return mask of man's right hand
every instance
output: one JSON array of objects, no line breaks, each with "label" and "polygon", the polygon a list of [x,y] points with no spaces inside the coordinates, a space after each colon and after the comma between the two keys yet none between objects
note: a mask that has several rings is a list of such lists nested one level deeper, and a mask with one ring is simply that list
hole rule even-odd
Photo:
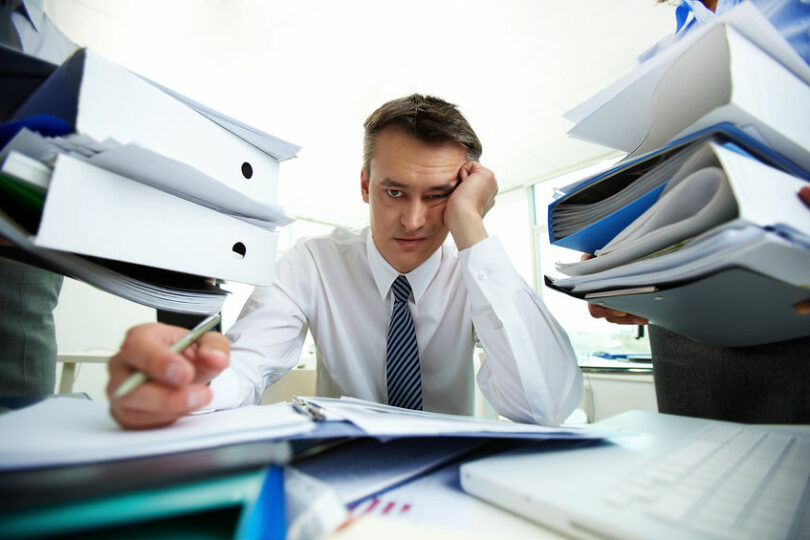
[{"label": "man's right hand", "polygon": [[[170,351],[170,345],[187,333],[187,329],[156,323],[148,323],[130,329],[118,354],[111,358],[108,365],[109,379],[106,391],[110,402],[110,412],[114,419],[125,428],[138,429],[165,426],[209,403],[213,397],[208,385],[211,380],[229,364],[230,343],[224,335],[214,332],[207,333],[181,353]],[[135,371],[143,371],[149,379],[142,385],[121,397],[115,397],[115,390]]]}]

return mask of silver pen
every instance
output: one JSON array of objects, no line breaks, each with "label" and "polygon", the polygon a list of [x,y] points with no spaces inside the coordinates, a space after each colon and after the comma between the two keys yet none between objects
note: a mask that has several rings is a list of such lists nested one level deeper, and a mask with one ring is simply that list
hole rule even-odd
[{"label": "silver pen", "polygon": [[[177,353],[181,352],[207,332],[216,326],[221,321],[221,314],[217,313],[208,317],[202,321],[177,341],[170,346],[170,350]],[[136,371],[129,376],[116,390],[114,394],[115,399],[121,397],[129,393],[145,382],[148,378],[146,374],[141,371]]]}]

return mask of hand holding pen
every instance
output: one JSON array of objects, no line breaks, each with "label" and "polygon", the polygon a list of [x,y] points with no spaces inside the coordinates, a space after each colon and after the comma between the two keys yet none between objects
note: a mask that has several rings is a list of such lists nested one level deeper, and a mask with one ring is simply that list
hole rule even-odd
[{"label": "hand holding pen", "polygon": [[[127,428],[149,428],[171,424],[179,418],[208,404],[213,396],[207,384],[220,372],[227,367],[230,344],[225,336],[216,332],[206,332],[207,327],[217,325],[212,317],[190,332],[182,328],[155,323],[141,325],[129,330],[119,353],[111,358],[108,367],[110,376],[107,391],[110,402],[111,413],[118,423]],[[139,385],[132,382],[143,379]]]}]

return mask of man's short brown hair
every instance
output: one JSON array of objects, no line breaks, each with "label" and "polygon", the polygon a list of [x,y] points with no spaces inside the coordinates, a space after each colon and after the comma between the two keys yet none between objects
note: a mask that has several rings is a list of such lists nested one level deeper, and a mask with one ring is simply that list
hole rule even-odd
[{"label": "man's short brown hair", "polygon": [[482,152],[482,146],[473,129],[455,105],[436,97],[417,94],[393,100],[384,104],[371,114],[364,124],[365,131],[364,140],[364,154],[363,169],[370,175],[370,162],[374,152],[377,134],[383,129],[390,126],[397,126],[409,135],[425,143],[442,143],[450,141],[459,143],[466,148],[468,159],[478,161]]}]

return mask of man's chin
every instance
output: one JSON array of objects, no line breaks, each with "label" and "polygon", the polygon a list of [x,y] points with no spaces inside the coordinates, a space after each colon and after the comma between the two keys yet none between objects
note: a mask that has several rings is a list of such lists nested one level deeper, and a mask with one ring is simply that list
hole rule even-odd
[{"label": "man's chin", "polygon": [[423,263],[428,258],[421,254],[411,253],[410,256],[404,256],[397,257],[395,264],[391,264],[397,271],[403,274],[411,272],[413,270]]}]

